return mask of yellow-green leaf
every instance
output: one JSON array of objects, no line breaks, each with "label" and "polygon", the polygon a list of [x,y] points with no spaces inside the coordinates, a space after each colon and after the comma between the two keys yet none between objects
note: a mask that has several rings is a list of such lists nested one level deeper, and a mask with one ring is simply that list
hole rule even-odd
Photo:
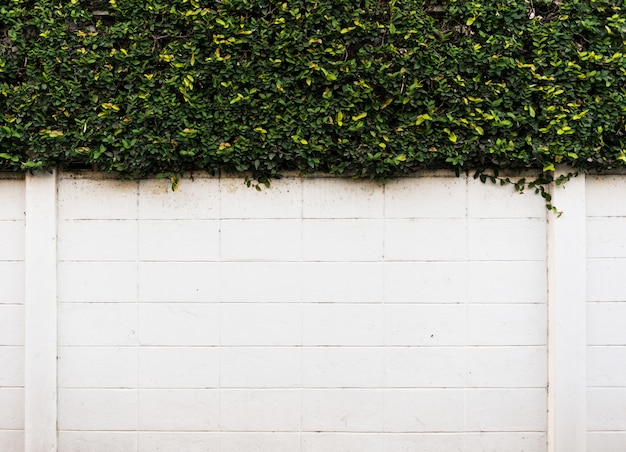
[{"label": "yellow-green leaf", "polygon": [[419,125],[426,121],[432,120],[432,118],[428,113],[417,116],[416,125]]},{"label": "yellow-green leaf", "polygon": [[110,103],[104,103],[101,105],[104,110],[110,110],[119,111],[120,109],[120,107],[114,104]]}]

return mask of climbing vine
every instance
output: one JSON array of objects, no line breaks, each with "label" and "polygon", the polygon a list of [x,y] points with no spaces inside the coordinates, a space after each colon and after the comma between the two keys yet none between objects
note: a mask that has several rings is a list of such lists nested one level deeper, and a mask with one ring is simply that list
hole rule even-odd
[{"label": "climbing vine", "polygon": [[534,170],[538,178],[509,180],[520,189],[544,187],[556,166],[564,163],[579,172],[623,167],[626,161],[626,2],[611,0],[493,0],[487,1],[305,0],[109,0],[5,0],[0,3],[0,171],[46,170],[55,167],[117,172],[123,177],[173,176],[192,170],[239,172],[264,183],[285,171],[318,172],[383,180],[425,168],[474,173],[485,182],[504,171]]}]

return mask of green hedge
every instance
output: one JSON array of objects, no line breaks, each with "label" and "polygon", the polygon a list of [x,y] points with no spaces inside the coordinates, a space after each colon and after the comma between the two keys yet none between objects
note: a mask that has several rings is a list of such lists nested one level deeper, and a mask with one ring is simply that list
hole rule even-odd
[{"label": "green hedge", "polygon": [[623,167],[626,160],[626,2],[617,0],[492,0],[486,1],[310,0],[306,1],[204,0],[1,0],[0,5],[0,171],[21,171],[59,166],[119,172],[122,176],[137,177],[197,170],[246,172],[261,181],[279,176],[281,171],[322,172],[384,179],[422,169],[447,169],[485,174],[491,171],[532,169],[547,175],[559,162],[583,170]]}]

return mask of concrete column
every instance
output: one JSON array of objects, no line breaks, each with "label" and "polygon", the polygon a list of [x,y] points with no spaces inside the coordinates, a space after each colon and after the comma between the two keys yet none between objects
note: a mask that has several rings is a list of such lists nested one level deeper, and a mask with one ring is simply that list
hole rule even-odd
[{"label": "concrete column", "polygon": [[41,174],[27,175],[25,182],[26,225],[25,230],[25,451],[30,452],[48,452],[55,451],[57,446],[57,304],[56,267],[57,261],[56,172]]},{"label": "concrete column", "polygon": [[549,357],[549,423],[548,440],[550,452],[584,452],[586,448],[586,234],[585,175],[579,175],[563,185],[555,185],[552,190],[552,202],[562,214],[558,216],[554,214],[549,214],[548,233],[549,323],[548,331]]}]

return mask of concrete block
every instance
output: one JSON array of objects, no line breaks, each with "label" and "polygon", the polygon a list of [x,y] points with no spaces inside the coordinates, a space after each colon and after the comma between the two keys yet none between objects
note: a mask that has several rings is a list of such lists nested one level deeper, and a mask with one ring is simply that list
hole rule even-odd
[{"label": "concrete block", "polygon": [[587,337],[588,345],[626,345],[626,328],[624,328],[624,324],[626,317],[626,303],[620,302],[603,302],[599,303],[587,303]]},{"label": "concrete block", "polygon": [[3,239],[0,245],[0,261],[21,261],[24,259],[25,235],[25,222],[16,220],[0,220],[0,235]]},{"label": "concrete block", "polygon": [[0,305],[0,345],[5,346],[20,346],[24,345],[24,305]]},{"label": "concrete block", "polygon": [[542,304],[512,304],[500,305],[492,304],[490,305],[469,305],[467,315],[467,340],[469,345],[547,345],[547,307]]},{"label": "concrete block", "polygon": [[623,231],[626,230],[626,217],[592,217],[587,219],[586,226],[586,252],[588,258],[626,258],[626,237]]},{"label": "concrete block", "polygon": [[586,452],[623,452],[626,448],[626,432],[589,432],[587,435],[587,445]]},{"label": "concrete block", "polygon": [[[515,190],[513,185],[500,186],[499,184],[492,184],[489,180],[486,184],[472,178],[468,178],[468,197],[467,210],[469,218],[535,218],[546,219],[546,214],[545,201],[532,190],[522,193]],[[520,179],[514,177],[510,179],[514,181]]]},{"label": "concrete block", "polygon": [[385,386],[391,388],[442,388],[465,387],[466,383],[466,367],[467,353],[465,348],[459,347],[387,347],[385,351]]},{"label": "concrete block", "polygon": [[141,303],[139,307],[139,335],[139,343],[143,345],[156,346],[213,346],[219,344],[219,304],[179,303]]},{"label": "concrete block", "polygon": [[304,304],[302,308],[302,344],[311,346],[316,345],[324,346],[328,345],[345,346],[371,345],[376,346],[382,344],[383,336],[383,305],[367,304]]},{"label": "concrete block", "polygon": [[297,345],[301,344],[301,309],[299,304],[275,303],[277,304],[257,303],[221,303],[220,323],[221,345],[234,346],[239,345],[260,346]]},{"label": "concrete block", "polygon": [[468,374],[467,383],[468,387],[489,388],[547,388],[547,364],[548,360],[546,346],[525,347],[468,347]]},{"label": "concrete block", "polygon": [[0,430],[24,430],[24,388],[14,388],[0,387]]},{"label": "concrete block", "polygon": [[137,389],[60,389],[58,393],[58,430],[126,431],[133,431],[137,429]]},{"label": "concrete block", "polygon": [[137,219],[137,181],[122,181],[110,179],[75,179],[61,178],[58,182],[58,216],[60,220],[73,219]]},{"label": "concrete block", "polygon": [[300,427],[301,399],[300,390],[280,389],[221,389],[220,394],[220,431],[227,431],[271,432],[282,431],[289,432],[298,431]]},{"label": "concrete block", "polygon": [[626,388],[621,387],[619,388],[588,388],[587,393],[587,427],[588,431],[626,431]]},{"label": "concrete block", "polygon": [[621,175],[598,175],[596,176],[585,176],[586,200],[586,212],[588,217],[614,217],[618,216],[622,217],[626,216],[626,199],[621,196],[606,196],[610,193],[623,193],[626,189],[626,179]]},{"label": "concrete block", "polygon": [[144,262],[139,264],[138,277],[139,302],[219,302],[219,285],[220,273],[219,264],[214,262],[178,262],[174,263],[154,262]]},{"label": "concrete block", "polygon": [[137,304],[109,303],[60,303],[58,311],[58,341],[60,346],[70,346],[74,345],[87,346],[128,346],[137,344]]},{"label": "concrete block", "polygon": [[220,452],[241,452],[245,451],[264,452],[300,452],[300,433],[258,432],[251,433],[243,432],[220,432]]},{"label": "concrete block", "polygon": [[[541,432],[525,432],[521,433],[508,432],[504,433],[483,433],[467,434],[465,437],[466,452],[483,452],[488,451],[492,452],[503,451],[538,452],[546,452],[547,437],[545,433]],[[526,196],[534,196],[530,194]]]},{"label": "concrete block", "polygon": [[589,258],[587,261],[587,300],[592,302],[613,301],[619,302],[626,301],[626,285],[616,282],[621,281],[626,271],[626,258],[603,259]]},{"label": "concrete block", "polygon": [[0,290],[0,304],[22,304],[24,301],[24,262],[0,262],[0,286],[3,290]]},{"label": "concrete block", "polygon": [[139,223],[139,260],[147,261],[218,261],[220,256],[220,244],[219,221],[215,220],[170,220],[150,221],[146,220]]},{"label": "concrete block", "polygon": [[137,452],[168,452],[177,451],[200,452],[223,452],[220,448],[220,434],[216,432],[158,432],[139,432],[137,436]]},{"label": "concrete block", "polygon": [[302,386],[310,388],[337,388],[382,387],[384,383],[384,348],[362,347],[355,348],[343,347],[304,347],[302,351]]},{"label": "concrete block", "polygon": [[384,426],[385,432],[452,432],[463,431],[465,419],[464,413],[465,399],[464,390],[460,389],[398,389],[385,391]]},{"label": "concrete block", "polygon": [[220,301],[225,302],[300,302],[302,291],[302,275],[303,271],[301,262],[225,262],[220,265]]},{"label": "concrete block", "polygon": [[302,352],[300,348],[292,347],[221,347],[220,354],[219,375],[220,387],[225,388],[292,388],[301,387],[302,381]]},{"label": "concrete block", "polygon": [[302,201],[304,218],[382,218],[384,214],[384,187],[372,181],[357,181],[350,179],[328,178],[303,179],[303,197]]},{"label": "concrete block", "polygon": [[378,303],[382,302],[384,293],[384,284],[383,264],[379,262],[313,262],[303,264],[302,271],[302,296],[304,302],[358,302],[363,303],[367,302]]},{"label": "concrete block", "polygon": [[399,346],[445,346],[464,345],[466,341],[466,305],[445,304],[441,305],[387,304],[385,308],[385,344]]},{"label": "concrete block", "polygon": [[466,219],[389,219],[385,221],[384,255],[386,261],[461,261],[465,259],[467,252]]},{"label": "concrete block", "polygon": [[139,389],[139,396],[138,420],[139,430],[156,431],[217,431],[219,415],[219,395],[217,390],[211,389],[163,389],[157,390]]},{"label": "concrete block", "polygon": [[135,347],[60,347],[58,353],[58,388],[135,388],[137,384],[137,351]]},{"label": "concrete block", "polygon": [[587,348],[587,383],[589,387],[626,387],[626,347],[622,346],[602,347],[604,346],[591,346]]},{"label": "concrete block", "polygon": [[138,376],[137,383],[140,388],[179,388],[183,389],[192,388],[216,388],[219,384],[219,350],[215,347],[206,348],[202,347],[140,347],[138,351]]},{"label": "concrete block", "polygon": [[135,432],[91,431],[59,431],[58,436],[58,450],[64,452],[116,452],[137,451],[137,435]]},{"label": "concrete block", "polygon": [[363,433],[332,433],[321,432],[317,433],[302,433],[302,452],[379,452],[388,450],[384,446],[384,436],[379,434]]},{"label": "concrete block", "polygon": [[384,264],[384,298],[386,302],[395,303],[405,302],[426,303],[462,303],[466,301],[467,285],[467,265],[463,263],[441,262],[398,262]]},{"label": "concrete block", "polygon": [[310,219],[303,221],[302,241],[303,259],[307,261],[380,261],[383,256],[384,224],[383,220],[361,219],[352,219],[320,220]]},{"label": "concrete block", "polygon": [[5,180],[0,180],[0,193],[2,193],[2,204],[0,207],[0,220],[24,220],[25,210],[25,184],[23,180],[3,179]]},{"label": "concrete block", "polygon": [[259,191],[252,187],[248,187],[243,179],[239,178],[223,178],[220,185],[221,207],[221,217],[226,219],[235,218],[247,219],[252,218],[302,218],[302,183],[300,178],[285,178],[278,180],[273,180],[269,188],[264,187]]},{"label": "concrete block", "polygon": [[0,387],[24,387],[24,347],[12,347],[0,346],[0,363],[3,363],[0,367]]},{"label": "concrete block", "polygon": [[396,433],[384,435],[384,442],[385,446],[383,450],[386,452],[443,451],[448,452],[464,452],[464,434],[460,433],[455,434],[451,433]]},{"label": "concrete block", "polygon": [[483,262],[468,262],[467,267],[468,301],[474,303],[546,303],[548,290],[546,264],[542,261],[499,261],[495,262],[485,261]]},{"label": "concrete block", "polygon": [[172,191],[170,181],[161,179],[151,179],[139,181],[138,215],[140,219],[163,219],[167,220],[184,219],[208,219],[219,218],[220,214],[219,182],[218,178],[206,178],[200,177],[193,180],[185,179],[181,180],[176,191]]},{"label": "concrete block", "polygon": [[301,260],[302,228],[301,220],[284,219],[278,220],[243,220],[222,220],[221,225],[221,256],[223,261],[297,261]]},{"label": "concrete block", "polygon": [[389,181],[385,186],[385,217],[390,218],[464,218],[466,214],[466,206],[467,196],[466,177],[411,177]]},{"label": "concrete block", "polygon": [[59,262],[57,266],[58,270],[58,298],[60,302],[107,302],[116,303],[137,301],[137,266],[135,262]]},{"label": "concrete block", "polygon": [[65,220],[58,223],[58,260],[63,261],[130,261],[135,262],[137,258],[137,222],[133,220]]},{"label": "concrete block", "polygon": [[7,452],[23,452],[25,449],[25,445],[24,430],[0,430],[0,450]]},{"label": "concrete block", "polygon": [[547,388],[540,389],[476,389],[467,391],[466,431],[485,432],[545,432],[547,427]]},{"label": "concrete block", "polygon": [[533,260],[546,261],[546,227],[545,220],[532,218],[533,219],[471,219],[467,220],[468,228],[468,259],[473,260],[496,260],[500,261]]},{"label": "concrete block", "polygon": [[302,391],[302,432],[382,432],[383,418],[384,398],[382,390],[368,389],[307,389]]}]

